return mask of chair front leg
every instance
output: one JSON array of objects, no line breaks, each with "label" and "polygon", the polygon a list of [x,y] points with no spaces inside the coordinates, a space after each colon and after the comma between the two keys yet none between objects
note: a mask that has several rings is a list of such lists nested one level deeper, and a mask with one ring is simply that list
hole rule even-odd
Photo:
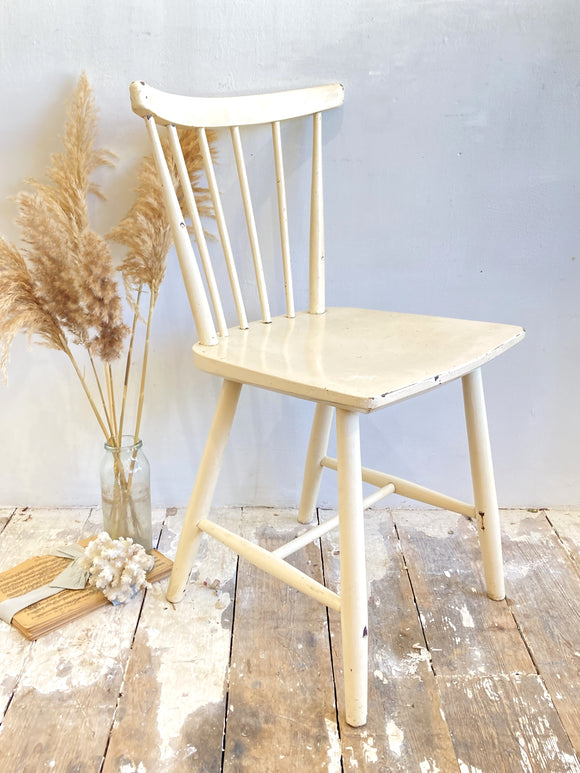
[{"label": "chair front leg", "polygon": [[167,593],[167,599],[175,603],[181,600],[197,551],[202,533],[196,524],[208,515],[221,466],[223,455],[230,432],[236,410],[242,384],[225,380],[220,395],[187,510]]},{"label": "chair front leg", "polygon": [[481,370],[478,369],[462,378],[465,412],[478,532],[483,562],[487,593],[492,600],[501,600],[505,598],[505,592],[499,514],[493,468]]},{"label": "chair front leg", "polygon": [[298,522],[307,524],[311,519],[315,509],[323,470],[321,463],[327,452],[333,413],[333,407],[319,403],[316,405],[306,460],[302,491],[299,508]]},{"label": "chair front leg", "polygon": [[367,717],[368,669],[368,608],[366,576],[360,446],[359,414],[337,408],[336,416],[337,444],[340,562],[341,631],[342,635],[346,722],[355,727],[365,725]]}]

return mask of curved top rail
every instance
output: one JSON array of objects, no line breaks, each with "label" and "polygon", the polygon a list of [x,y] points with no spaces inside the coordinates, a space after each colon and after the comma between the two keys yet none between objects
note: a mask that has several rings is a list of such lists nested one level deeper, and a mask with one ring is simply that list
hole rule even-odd
[{"label": "curved top rail", "polygon": [[161,125],[173,124],[180,126],[214,128],[269,123],[297,117],[304,116],[340,106],[344,99],[344,87],[338,83],[281,92],[245,96],[223,97],[191,97],[172,94],[158,90],[141,81],[134,81],[130,87],[132,110],[141,117],[151,115]]}]

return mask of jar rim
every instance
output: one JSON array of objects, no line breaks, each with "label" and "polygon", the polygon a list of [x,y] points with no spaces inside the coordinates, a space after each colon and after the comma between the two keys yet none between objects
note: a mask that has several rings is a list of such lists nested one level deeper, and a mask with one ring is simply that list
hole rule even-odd
[{"label": "jar rim", "polygon": [[142,447],[142,439],[135,440],[134,436],[130,435],[123,435],[121,438],[121,445],[115,444],[111,445],[109,442],[105,442],[104,445],[105,450],[114,452],[115,451],[127,451],[140,450]]}]

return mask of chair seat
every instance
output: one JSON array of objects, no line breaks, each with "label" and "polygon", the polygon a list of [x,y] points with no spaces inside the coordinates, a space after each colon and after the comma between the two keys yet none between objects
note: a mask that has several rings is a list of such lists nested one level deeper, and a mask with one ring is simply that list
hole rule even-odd
[{"label": "chair seat", "polygon": [[327,404],[366,413],[434,388],[464,375],[486,363],[520,341],[524,335],[523,328],[510,325],[352,308],[328,308],[324,314],[298,313],[295,318],[275,317],[271,323],[253,322],[244,330],[235,327],[213,347],[196,343],[193,349],[195,363],[200,369],[233,381],[241,382]]}]

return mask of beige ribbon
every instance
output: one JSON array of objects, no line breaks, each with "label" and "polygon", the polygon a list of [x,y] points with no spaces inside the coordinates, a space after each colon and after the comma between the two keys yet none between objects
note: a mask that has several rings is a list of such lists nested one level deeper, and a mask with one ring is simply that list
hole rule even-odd
[{"label": "beige ribbon", "polygon": [[37,602],[59,593],[62,589],[84,589],[88,580],[89,573],[81,567],[79,559],[84,555],[84,548],[76,544],[72,544],[59,547],[49,554],[72,559],[71,563],[49,583],[19,596],[7,599],[0,603],[0,619],[10,624],[14,615],[23,609]]}]

